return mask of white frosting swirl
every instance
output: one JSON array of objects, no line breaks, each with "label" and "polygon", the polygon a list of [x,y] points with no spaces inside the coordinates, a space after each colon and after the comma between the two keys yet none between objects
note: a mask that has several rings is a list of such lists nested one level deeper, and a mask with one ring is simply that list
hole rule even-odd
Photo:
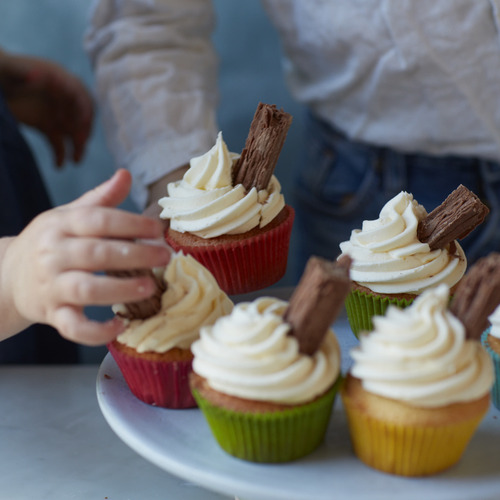
[{"label": "white frosting swirl", "polygon": [[190,167],[181,181],[169,183],[167,187],[168,195],[158,200],[162,210],[160,217],[164,219],[170,219],[170,228],[180,232],[189,232],[203,238],[211,238],[226,234],[239,234],[247,232],[256,227],[263,227],[273,220],[285,205],[284,198],[281,192],[281,185],[273,174],[267,188],[258,192],[254,187],[247,193],[242,184],[232,187],[232,170],[234,162],[240,156],[229,152],[219,131],[216,143],[210,151],[190,161]]},{"label": "white frosting swirl", "polygon": [[161,299],[162,309],[155,315],[144,320],[131,320],[123,333],[118,336],[117,341],[135,349],[140,353],[150,351],[162,353],[174,347],[188,349],[195,340],[199,338],[200,327],[212,324],[220,317],[231,312],[233,304],[227,295],[221,290],[212,274],[191,256],[178,252],[172,256],[164,272],[164,279],[167,284],[167,288]]},{"label": "white frosting swirl", "polygon": [[438,407],[460,402],[464,402],[480,398],[490,391],[494,377],[492,363],[487,353],[477,341],[466,340],[464,327],[460,321],[448,311],[449,288],[443,284],[434,289],[426,291],[415,300],[411,306],[405,309],[389,306],[385,316],[373,317],[374,329],[371,333],[362,335],[359,346],[350,352],[354,362],[351,373],[362,381],[363,387],[370,392],[420,407]]},{"label": "white frosting swirl", "polygon": [[193,344],[192,351],[194,355],[193,370],[201,376],[207,379],[209,385],[217,391],[246,399],[257,400],[287,404],[297,404],[309,401],[326,391],[338,377],[340,370],[340,350],[334,332],[329,330],[320,349],[312,356],[300,354],[297,340],[289,334],[290,325],[283,321],[283,315],[288,305],[287,302],[269,297],[262,297],[252,302],[241,303],[235,306],[231,314],[218,320],[212,327],[201,328],[200,339]]},{"label": "white frosting swirl", "polygon": [[493,337],[499,338],[500,340],[500,306],[497,306],[495,310],[493,312],[488,318],[490,323],[491,323],[491,328],[489,334]]},{"label": "white frosting swirl", "polygon": [[417,237],[417,225],[427,214],[423,206],[419,205],[408,192],[401,192],[384,206],[378,219],[370,221],[364,221],[361,230],[353,230],[349,241],[340,244],[341,254],[349,254],[353,260],[351,268],[351,279],[377,293],[395,294],[400,293],[411,293],[418,294],[441,283],[447,284],[450,288],[458,282],[465,272],[467,262],[463,251],[459,244],[455,242],[456,250],[452,255],[447,248],[431,251],[428,244],[420,242]]}]

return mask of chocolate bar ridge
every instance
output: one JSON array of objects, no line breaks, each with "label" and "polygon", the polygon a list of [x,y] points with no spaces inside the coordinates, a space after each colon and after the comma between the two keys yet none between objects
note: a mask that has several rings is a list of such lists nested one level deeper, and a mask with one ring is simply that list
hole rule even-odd
[{"label": "chocolate bar ridge", "polygon": [[435,209],[424,219],[419,223],[417,230],[417,237],[421,242],[429,244],[431,250],[444,248],[450,243],[457,239],[462,239],[483,222],[489,210],[474,193],[464,186],[460,184],[445,200],[442,204]]},{"label": "chocolate bar ridge", "polygon": [[307,263],[305,270],[290,300],[288,308],[283,318],[291,325],[291,334],[297,338],[300,352],[309,355],[314,354],[319,348],[328,330],[338,315],[351,288],[349,272],[352,259],[347,254],[335,262],[318,257],[311,257]]},{"label": "chocolate bar ridge", "polygon": [[259,103],[251,124],[244,148],[239,159],[233,167],[233,185],[242,184],[248,192],[254,186],[258,191],[267,188],[274,171],[292,121],[292,116],[282,110],[278,110],[275,105]]},{"label": "chocolate bar ridge", "polygon": [[450,310],[462,323],[465,326],[467,338],[478,340],[483,332],[489,324],[488,317],[500,303],[500,253],[492,253],[485,257],[481,258],[473,265],[460,282],[450,304]]},{"label": "chocolate bar ridge", "polygon": [[143,269],[139,270],[107,271],[108,275],[120,278],[124,278],[142,276],[149,276],[153,279],[156,286],[154,294],[148,298],[137,302],[123,304],[126,311],[121,311],[117,313],[117,316],[130,320],[135,319],[145,319],[158,313],[161,309],[161,299],[163,294],[167,288],[167,285],[163,279],[155,274],[152,269]]}]

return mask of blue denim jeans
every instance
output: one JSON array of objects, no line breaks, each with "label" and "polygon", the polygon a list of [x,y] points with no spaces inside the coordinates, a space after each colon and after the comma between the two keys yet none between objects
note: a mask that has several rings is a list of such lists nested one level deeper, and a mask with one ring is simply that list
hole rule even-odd
[{"label": "blue denim jeans", "polygon": [[313,254],[333,259],[340,253],[339,244],[349,238],[352,230],[361,227],[363,221],[377,219],[383,204],[402,191],[408,191],[429,212],[442,203],[447,196],[462,183],[472,191],[491,209],[487,219],[468,236],[460,242],[466,253],[469,263],[490,252],[500,250],[500,164],[475,158],[453,157],[440,157],[417,154],[403,154],[387,148],[372,146],[350,140],[320,120],[309,114],[306,120],[306,155],[295,183],[292,203],[296,210],[295,233],[295,276],[299,277],[308,258]]}]

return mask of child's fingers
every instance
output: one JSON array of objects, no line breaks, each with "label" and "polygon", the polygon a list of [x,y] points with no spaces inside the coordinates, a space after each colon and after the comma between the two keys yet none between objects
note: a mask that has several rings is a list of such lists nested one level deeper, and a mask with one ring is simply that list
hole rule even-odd
[{"label": "child's fingers", "polygon": [[103,345],[115,339],[124,329],[124,325],[122,321],[116,318],[110,320],[105,322],[100,322],[89,320],[84,314],[81,308],[77,308],[69,306],[64,306],[56,310],[53,316],[52,323],[63,337],[77,343],[92,346]]},{"label": "child's fingers", "polygon": [[139,276],[127,278],[121,278],[104,275],[95,275],[79,271],[71,271],[61,274],[55,281],[51,290],[51,299],[54,304],[66,304],[78,306],[98,305],[109,306],[115,303],[137,302],[150,297],[156,290],[155,284],[149,276]]},{"label": "child's fingers", "polygon": [[132,181],[131,175],[126,169],[119,169],[112,177],[95,188],[89,191],[70,204],[70,206],[78,206],[95,205],[112,207],[118,205],[124,201],[128,195]]},{"label": "child's fingers", "polygon": [[98,238],[66,238],[59,246],[60,252],[53,254],[52,263],[48,263],[54,272],[68,271],[74,269],[93,272],[109,270],[144,269],[163,266],[167,264],[170,258],[170,252],[167,247],[136,243],[124,240],[114,240]]},{"label": "child's fingers", "polygon": [[156,239],[161,237],[163,233],[163,227],[160,221],[148,218],[141,215],[117,209],[105,207],[85,206],[72,209],[72,205],[58,209],[58,216],[64,211],[64,217],[60,223],[60,231],[68,236],[113,238],[128,239]]}]

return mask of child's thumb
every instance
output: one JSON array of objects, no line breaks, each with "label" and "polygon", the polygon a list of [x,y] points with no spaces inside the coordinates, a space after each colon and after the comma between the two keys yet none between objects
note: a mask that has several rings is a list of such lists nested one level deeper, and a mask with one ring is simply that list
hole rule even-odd
[{"label": "child's thumb", "polygon": [[69,205],[78,206],[92,205],[99,206],[114,207],[123,202],[127,197],[129,193],[132,181],[131,175],[126,169],[119,169],[111,178],[81,196]]}]

